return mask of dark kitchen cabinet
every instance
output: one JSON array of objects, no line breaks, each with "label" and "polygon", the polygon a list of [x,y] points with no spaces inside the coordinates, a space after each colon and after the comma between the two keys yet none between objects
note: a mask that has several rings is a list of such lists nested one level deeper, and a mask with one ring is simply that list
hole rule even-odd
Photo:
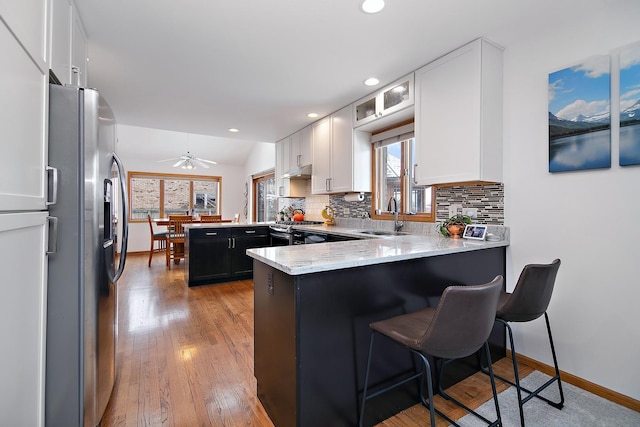
[{"label": "dark kitchen cabinet", "polygon": [[267,227],[212,227],[210,228],[194,228],[188,230],[187,249],[187,257],[188,285],[191,286],[239,279],[251,277],[253,265],[252,259],[246,255],[246,249],[269,246],[269,236]]},{"label": "dark kitchen cabinet", "polygon": [[269,246],[270,242],[268,228],[264,227],[254,227],[246,228],[234,228],[231,230],[232,240],[232,248],[231,273],[233,277],[244,276],[251,276],[253,269],[253,258],[246,255],[246,250],[249,249]]},{"label": "dark kitchen cabinet", "polygon": [[195,229],[189,230],[188,235],[187,251],[188,275],[189,286],[197,284],[207,283],[218,280],[227,279],[231,276],[231,230],[228,228],[213,228],[209,229]]}]

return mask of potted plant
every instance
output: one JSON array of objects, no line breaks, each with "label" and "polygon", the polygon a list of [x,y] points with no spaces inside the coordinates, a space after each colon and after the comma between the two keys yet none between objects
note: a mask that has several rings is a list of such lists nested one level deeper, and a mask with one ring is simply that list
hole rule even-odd
[{"label": "potted plant", "polygon": [[462,237],[464,230],[466,225],[472,223],[471,219],[469,216],[457,214],[445,221],[439,226],[439,230],[443,235],[447,237],[458,238]]}]

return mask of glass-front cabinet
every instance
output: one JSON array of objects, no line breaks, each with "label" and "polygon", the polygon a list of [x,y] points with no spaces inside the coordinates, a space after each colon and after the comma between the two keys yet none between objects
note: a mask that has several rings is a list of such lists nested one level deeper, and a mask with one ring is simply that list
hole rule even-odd
[{"label": "glass-front cabinet", "polygon": [[360,100],[353,104],[354,112],[354,127],[358,127],[366,124],[406,108],[414,104],[414,76],[413,73]]}]

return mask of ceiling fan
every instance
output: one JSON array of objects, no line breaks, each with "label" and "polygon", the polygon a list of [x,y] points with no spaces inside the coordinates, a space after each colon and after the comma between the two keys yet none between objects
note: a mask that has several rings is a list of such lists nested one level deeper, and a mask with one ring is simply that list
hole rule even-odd
[{"label": "ceiling fan", "polygon": [[197,165],[205,168],[209,168],[208,164],[218,164],[214,161],[208,160],[196,157],[187,150],[187,153],[179,157],[175,158],[160,160],[157,162],[177,161],[172,167],[180,167],[184,169],[195,169]]}]

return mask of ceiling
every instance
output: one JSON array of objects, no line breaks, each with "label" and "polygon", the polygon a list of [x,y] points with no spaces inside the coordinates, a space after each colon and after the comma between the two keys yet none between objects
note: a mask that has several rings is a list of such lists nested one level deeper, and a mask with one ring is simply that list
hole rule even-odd
[{"label": "ceiling", "polygon": [[[110,104],[120,124],[211,136],[210,143],[216,148],[214,161],[224,162],[224,154],[252,142],[274,142],[313,122],[305,114],[315,112],[322,117],[374,91],[362,83],[369,76],[377,77],[383,86],[463,44],[482,36],[506,47],[521,34],[531,35],[585,7],[603,7],[618,0],[447,0],[386,0],[386,7],[380,14],[368,15],[359,10],[360,0],[182,0],[75,0],[89,39],[89,86],[98,88]],[[239,132],[231,135],[228,128],[238,128]]]}]

